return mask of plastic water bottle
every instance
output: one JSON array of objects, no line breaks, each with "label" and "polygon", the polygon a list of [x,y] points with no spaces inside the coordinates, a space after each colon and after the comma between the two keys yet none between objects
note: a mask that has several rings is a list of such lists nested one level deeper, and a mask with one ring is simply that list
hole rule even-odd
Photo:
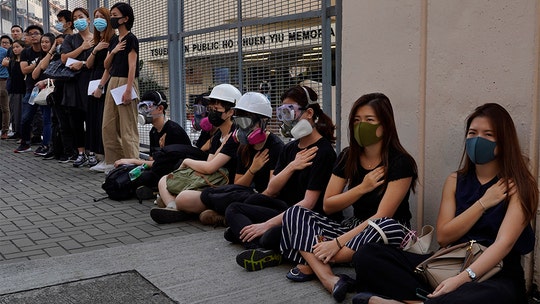
[{"label": "plastic water bottle", "polygon": [[35,104],[34,101],[35,97],[39,94],[39,87],[35,86],[37,87],[34,87],[32,91],[29,99],[28,102],[30,105],[34,105]]},{"label": "plastic water bottle", "polygon": [[148,169],[148,165],[146,163],[136,167],[129,172],[129,176],[131,181],[132,181],[140,177],[142,173],[145,169]]}]

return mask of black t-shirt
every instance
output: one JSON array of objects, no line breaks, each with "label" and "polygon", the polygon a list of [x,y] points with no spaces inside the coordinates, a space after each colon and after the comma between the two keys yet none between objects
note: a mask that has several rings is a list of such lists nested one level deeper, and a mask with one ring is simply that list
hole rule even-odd
[{"label": "black t-shirt", "polygon": [[[238,148],[239,144],[235,142],[232,136],[229,136],[229,138],[222,148],[219,153],[222,153],[232,158],[223,166],[228,169],[229,173],[229,183],[233,185],[236,172],[236,161],[237,163],[236,155]],[[208,152],[210,154],[215,154],[221,145],[221,130],[218,129],[214,134],[211,140],[211,144],[210,148]],[[232,125],[230,131],[230,133],[234,132],[236,126]]]},{"label": "black t-shirt", "polygon": [[[41,50],[37,52],[32,49],[32,47],[28,47],[22,51],[21,56],[21,62],[27,62],[29,66],[30,65],[34,62],[38,64],[41,59],[46,55],[45,52],[41,51]],[[42,76],[35,80],[32,77],[32,73],[28,73],[26,76],[25,80],[26,92],[28,93],[32,91],[35,85],[39,80],[44,79],[43,73],[41,73]]]},{"label": "black t-shirt", "polygon": [[[304,199],[306,190],[322,191],[313,210],[319,213],[324,214],[322,207],[325,190],[331,176],[334,163],[336,159],[336,153],[330,141],[323,137],[316,142],[305,149],[317,146],[318,150],[312,161],[312,165],[302,170],[296,170],[291,176],[279,193],[278,198],[284,201],[290,206],[292,206]],[[286,144],[281,153],[273,174],[278,175],[290,162],[294,161],[296,154],[302,150],[298,146],[299,141],[295,140]]]},{"label": "black t-shirt", "polygon": [[[87,107],[88,94],[87,93],[91,72],[86,66],[83,66],[78,74],[74,78],[64,81],[64,86],[62,104],[65,106],[76,107],[82,110],[86,111]],[[61,51],[63,55],[71,52],[81,46],[84,42],[83,37],[79,34],[67,35],[63,43],[62,42]],[[75,59],[81,61],[86,61],[92,51],[92,47],[80,53]]]},{"label": "black t-shirt", "polygon": [[150,142],[150,156],[156,151],[160,150],[159,139],[166,133],[165,142],[165,146],[173,144],[180,144],[191,145],[189,137],[183,128],[178,124],[171,120],[165,121],[165,123],[160,133],[156,128],[152,127],[149,134]]},{"label": "black t-shirt", "polygon": [[[137,59],[136,66],[135,77],[139,77],[139,42],[137,38],[133,33],[129,32],[121,41],[126,41],[126,45],[124,50],[120,51],[114,55],[111,66],[109,72],[111,76],[116,77],[122,77],[127,78],[128,76],[129,68],[128,55],[133,49],[137,54]],[[120,42],[118,36],[114,36],[111,40],[109,44],[108,51],[111,52],[116,46]]]},{"label": "black t-shirt", "polygon": [[16,61],[16,58],[11,58],[9,63],[8,70],[10,77],[10,84],[8,87],[8,93],[13,94],[25,94],[26,91],[25,76],[22,72],[20,65],[20,61]]},{"label": "black t-shirt", "polygon": [[[383,184],[372,191],[363,195],[353,205],[355,217],[361,220],[365,220],[374,215],[377,211],[380,203],[384,195],[385,185]],[[414,176],[414,165],[413,161],[408,155],[402,154],[396,151],[390,151],[387,178],[389,182]],[[409,206],[409,202],[410,188],[403,199],[395,213],[393,218],[403,223],[409,222],[411,218],[411,214]],[[345,170],[346,158],[349,152],[349,148],[345,148],[340,154],[333,171],[333,174],[341,178],[345,178]],[[363,180],[366,174],[376,169],[367,170],[359,165],[358,172],[358,176],[354,176],[349,179],[348,187],[352,188],[360,184]]]},{"label": "black t-shirt", "polygon": [[[274,169],[277,163],[280,154],[284,146],[284,144],[281,139],[274,134],[270,133],[261,151],[268,149],[268,160],[262,168],[258,171],[255,174],[252,181],[252,187],[256,189],[260,193],[264,191],[268,185],[269,180],[270,176],[270,171]],[[242,163],[240,154],[237,154],[237,163],[236,174],[245,174],[249,168],[255,155],[259,151],[257,151],[250,145],[246,145],[248,148],[248,153],[250,161],[248,165],[246,166]],[[243,145],[240,145],[238,152],[242,150]]]}]

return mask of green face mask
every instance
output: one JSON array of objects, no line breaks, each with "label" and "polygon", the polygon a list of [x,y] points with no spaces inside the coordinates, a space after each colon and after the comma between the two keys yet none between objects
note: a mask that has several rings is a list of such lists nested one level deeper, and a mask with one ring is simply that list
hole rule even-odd
[{"label": "green face mask", "polygon": [[362,147],[369,146],[378,142],[383,138],[376,135],[376,131],[380,124],[373,124],[365,122],[360,122],[354,126],[354,137],[358,144]]}]

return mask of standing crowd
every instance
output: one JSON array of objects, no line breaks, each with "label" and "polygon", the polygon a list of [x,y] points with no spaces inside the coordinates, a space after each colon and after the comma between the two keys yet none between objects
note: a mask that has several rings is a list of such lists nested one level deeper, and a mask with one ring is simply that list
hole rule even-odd
[{"label": "standing crowd", "polygon": [[[167,99],[161,91],[138,92],[139,44],[136,36],[131,33],[134,17],[132,8],[127,3],[117,3],[109,9],[97,8],[92,15],[84,8],[60,11],[55,29],[63,33],[56,36],[33,24],[24,30],[15,24],[11,29],[12,37],[0,36],[0,108],[2,112],[2,140],[18,140],[17,153],[30,152],[32,144],[39,144],[33,153],[44,158],[73,163],[74,167],[90,166],[92,170],[106,172],[129,165],[141,167],[142,175],[133,178],[132,185],[139,199],[155,199],[156,206],[150,210],[150,216],[159,225],[198,218],[204,225],[225,226],[224,239],[241,247],[235,262],[250,272],[289,262],[292,266],[285,278],[298,283],[317,279],[338,303],[343,301],[348,293],[357,291],[352,303],[527,303],[521,256],[533,251],[535,239],[531,224],[538,205],[538,187],[522,155],[514,123],[507,110],[494,102],[478,106],[466,119],[463,157],[458,169],[449,175],[444,185],[436,229],[436,240],[441,247],[474,240],[488,249],[466,268],[435,286],[429,284],[414,270],[418,264],[430,257],[433,253],[414,253],[402,250],[412,218],[408,199],[416,187],[418,172],[415,160],[400,143],[390,98],[381,93],[364,94],[352,105],[347,123],[349,144],[336,154],[333,120],[320,108],[317,94],[310,87],[297,85],[288,89],[281,95],[281,105],[274,110],[266,96],[258,92],[241,93],[234,85],[221,84],[214,87],[209,95],[198,102],[194,127],[202,132],[194,147],[181,125],[166,119]],[[137,122],[150,124],[150,159],[140,159]],[[185,186],[181,176],[187,172],[208,180],[217,176],[220,183],[210,186]],[[356,278],[332,272],[334,264],[354,266]],[[46,97],[46,102],[37,103],[37,92],[51,86],[55,88]],[[281,123],[280,136],[266,128],[273,118]],[[486,280],[479,279],[502,261],[502,270]],[[352,216],[344,217],[346,208],[352,211]],[[13,133],[7,136],[10,123]],[[282,137],[292,139],[283,144]]]}]

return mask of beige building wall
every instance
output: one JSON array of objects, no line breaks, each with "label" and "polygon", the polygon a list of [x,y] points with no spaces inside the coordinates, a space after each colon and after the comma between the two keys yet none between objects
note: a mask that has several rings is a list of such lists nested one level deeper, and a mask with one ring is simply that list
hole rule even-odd
[{"label": "beige building wall", "polygon": [[[347,142],[346,123],[351,105],[362,94],[378,91],[386,94],[393,103],[400,139],[418,162],[420,173],[420,186],[412,202],[417,224],[435,224],[444,181],[449,173],[457,169],[463,150],[465,117],[477,106],[487,102],[496,102],[505,106],[512,116],[517,127],[523,152],[529,156],[534,174],[538,177],[539,161],[538,150],[540,122],[538,90],[540,5],[538,1],[528,0],[510,2],[505,0],[450,1],[406,0],[343,0],[342,101],[342,141]],[[528,279],[533,278],[537,285],[540,280],[539,264],[533,266],[533,255],[528,255],[523,262],[526,268],[535,270],[534,274],[529,272]],[[538,261],[539,245],[537,241],[535,253]]]}]

